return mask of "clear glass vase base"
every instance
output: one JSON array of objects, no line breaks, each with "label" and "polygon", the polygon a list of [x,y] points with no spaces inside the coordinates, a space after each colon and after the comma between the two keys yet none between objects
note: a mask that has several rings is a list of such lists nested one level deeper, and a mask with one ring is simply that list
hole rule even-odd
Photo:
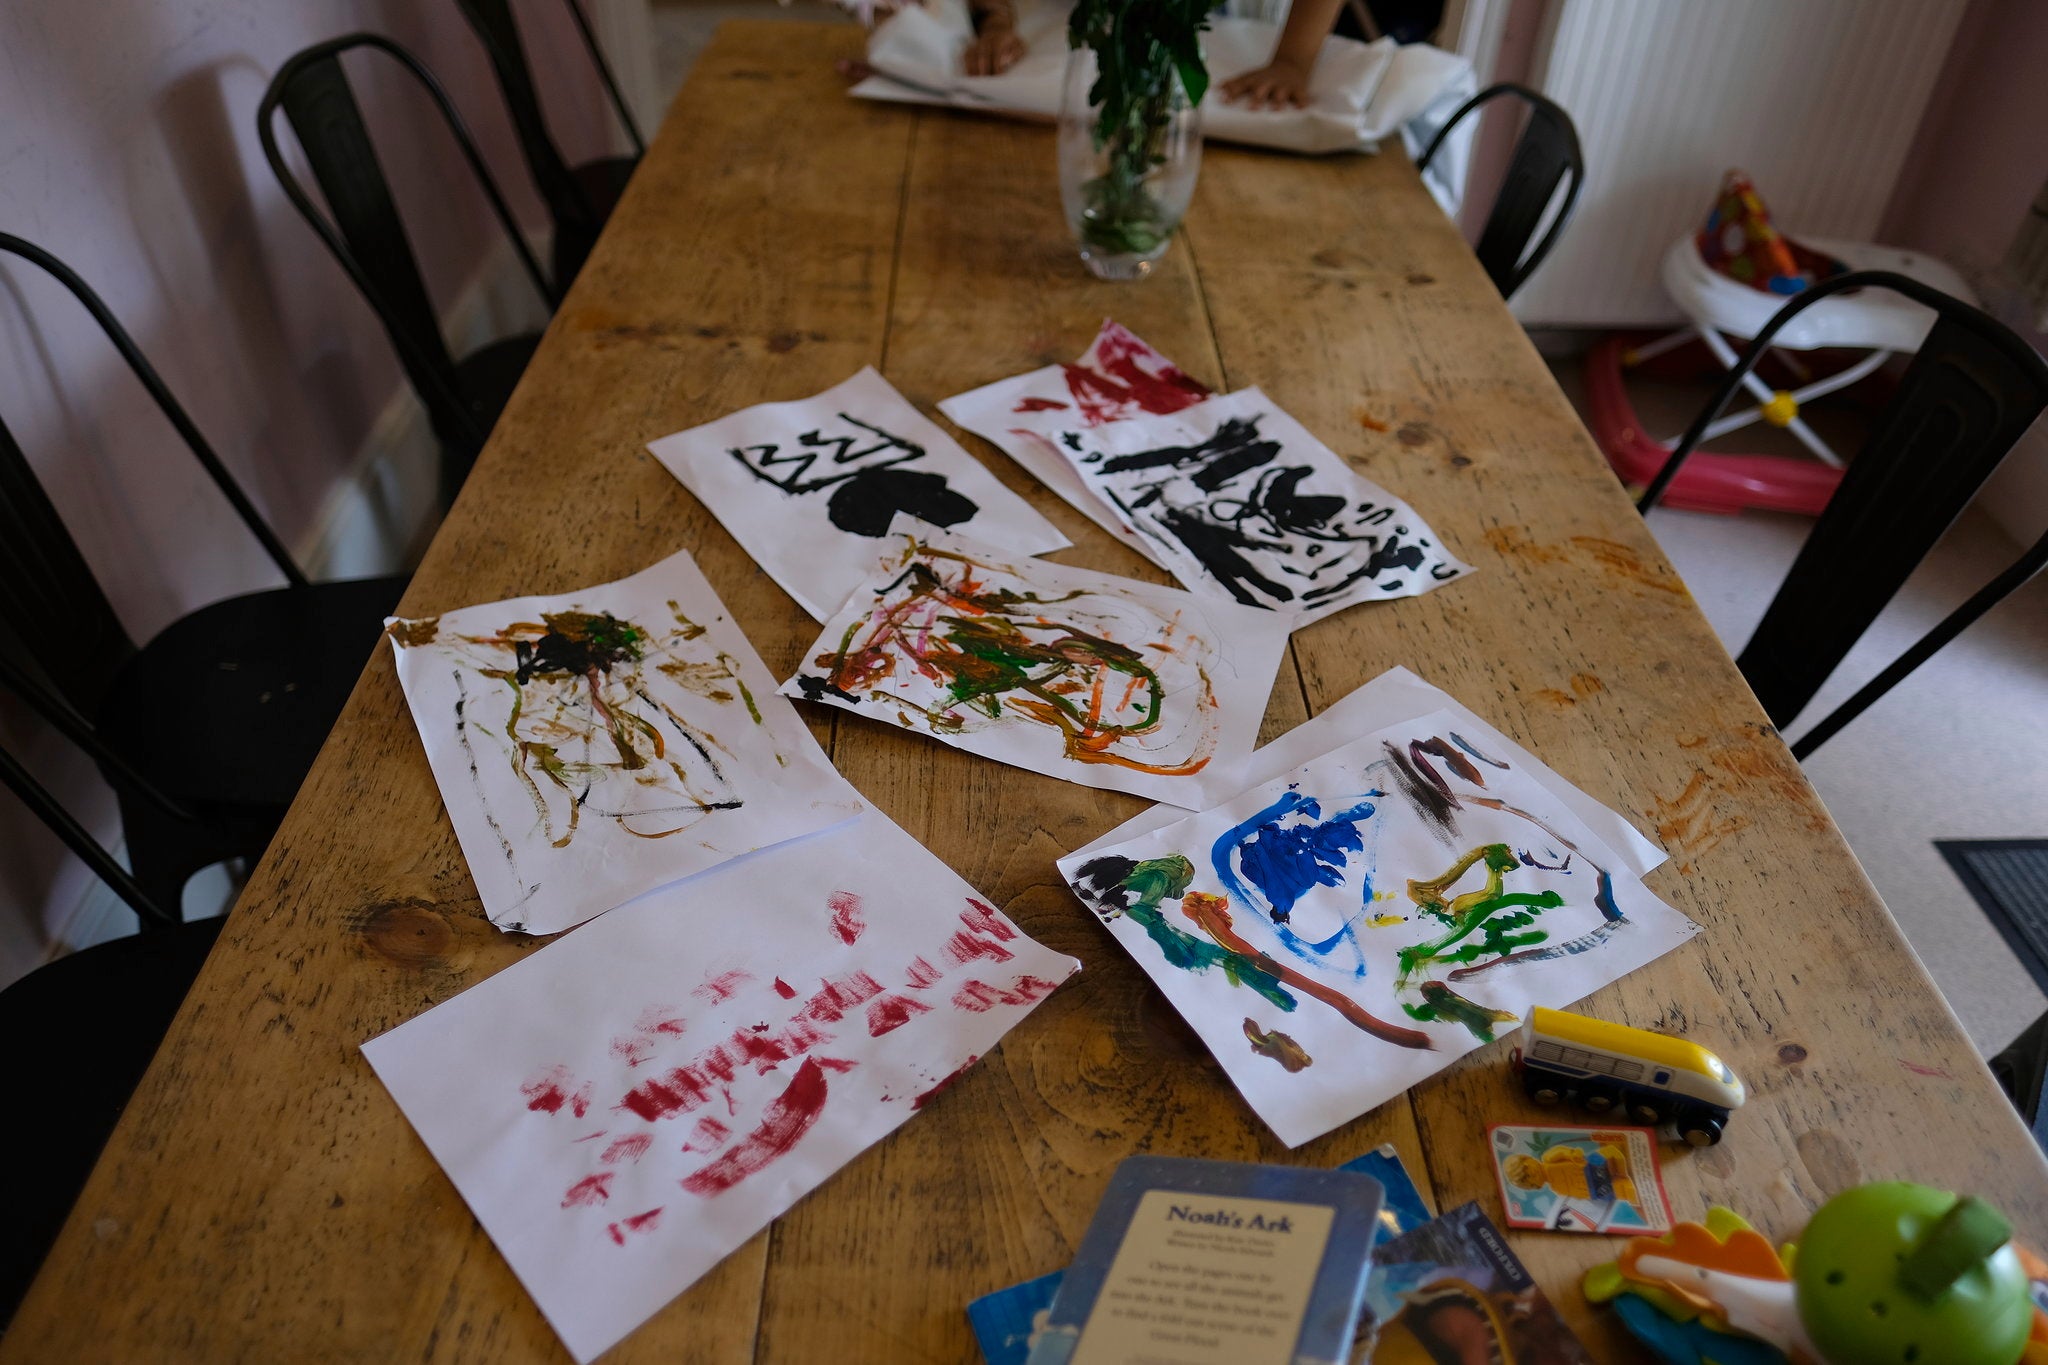
[{"label": "clear glass vase base", "polygon": [[1098,278],[1113,281],[1126,281],[1144,278],[1152,272],[1166,253],[1166,246],[1150,253],[1108,253],[1082,244],[1079,252],[1081,259],[1089,271]]}]

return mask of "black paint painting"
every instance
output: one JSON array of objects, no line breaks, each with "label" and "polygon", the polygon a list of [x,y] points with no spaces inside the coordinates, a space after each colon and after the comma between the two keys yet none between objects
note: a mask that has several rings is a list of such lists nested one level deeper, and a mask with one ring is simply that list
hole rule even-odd
[{"label": "black paint painting", "polygon": [[[1093,450],[1076,432],[1061,438],[1087,482],[1135,528],[1164,550],[1167,564],[1191,587],[1219,586],[1240,603],[1316,616],[1356,601],[1420,592],[1465,570],[1434,544],[1433,535],[1410,508],[1359,477],[1283,414],[1240,404],[1239,414],[1225,417],[1201,439],[1116,451]],[[1215,409],[1246,397],[1235,395],[1203,406]]]},{"label": "black paint painting", "polygon": [[817,429],[800,434],[792,445],[769,443],[730,448],[728,453],[758,479],[796,497],[831,490],[826,508],[832,524],[845,533],[874,538],[883,537],[897,513],[907,513],[934,526],[949,527],[972,519],[979,509],[974,501],[950,487],[942,474],[906,468],[927,456],[926,448],[843,412],[837,415],[852,431],[836,436]]}]

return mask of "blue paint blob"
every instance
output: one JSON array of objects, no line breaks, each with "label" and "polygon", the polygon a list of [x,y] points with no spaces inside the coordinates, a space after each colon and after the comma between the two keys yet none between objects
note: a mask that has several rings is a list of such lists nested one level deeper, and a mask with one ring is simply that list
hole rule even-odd
[{"label": "blue paint blob", "polygon": [[[1254,902],[1245,880],[1257,888],[1274,924],[1285,925],[1299,900],[1316,886],[1338,887],[1345,881],[1350,856],[1364,852],[1364,839],[1359,827],[1376,812],[1369,799],[1323,819],[1320,801],[1291,790],[1219,837],[1212,848],[1212,861],[1219,880],[1243,902]],[[1368,882],[1365,899],[1372,894]]]}]

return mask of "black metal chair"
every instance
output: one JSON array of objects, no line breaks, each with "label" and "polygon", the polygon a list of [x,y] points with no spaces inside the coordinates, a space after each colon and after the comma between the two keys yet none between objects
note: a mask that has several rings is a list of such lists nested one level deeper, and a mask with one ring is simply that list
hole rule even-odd
[{"label": "black metal chair", "polygon": [[[273,78],[259,105],[256,124],[265,156],[285,192],[334,255],[378,315],[418,396],[426,406],[443,450],[441,477],[444,504],[453,498],[538,345],[538,334],[525,334],[494,342],[457,361],[450,351],[342,63],[342,54],[361,47],[384,53],[418,81],[436,105],[544,303],[551,311],[560,298],[545,277],[465,125],[432,73],[408,51],[380,34],[358,33],[315,44],[290,58]],[[281,106],[333,216],[323,216],[284,160],[275,133],[275,115]]]},{"label": "black metal chair", "polygon": [[221,917],[184,923],[150,898],[5,749],[0,749],[0,784],[15,790],[135,911],[142,922],[163,928],[97,945],[45,965],[0,991],[0,1038],[35,1041],[13,1049],[11,1082],[21,1094],[62,1096],[62,1103],[43,1106],[34,1123],[16,1125],[9,1144],[16,1155],[5,1183],[9,1215],[0,1225],[0,1331],[4,1329],[54,1241],[114,1127],[222,929]]},{"label": "black metal chair", "polygon": [[[1466,117],[1497,97],[1513,95],[1528,105],[1528,116],[1476,248],[1476,256],[1504,299],[1511,296],[1551,251],[1573,211],[1585,177],[1577,132],[1567,112],[1540,93],[1515,83],[1499,83],[1484,89],[1460,106],[1435,134],[1416,164],[1425,170],[1451,131]],[[1570,182],[1556,213],[1540,240],[1530,245],[1559,186],[1569,174]]]},{"label": "black metal chair", "polygon": [[607,157],[570,167],[549,132],[510,0],[457,0],[459,7],[485,47],[516,130],[524,158],[536,188],[547,205],[553,225],[552,263],[557,289],[566,294],[645,151],[645,143],[577,0],[564,0],[614,108],[636,151],[633,157]]},{"label": "black metal chair", "polygon": [[[1782,729],[1796,717],[2048,403],[2048,363],[1999,320],[1915,280],[1892,272],[1854,272],[1811,286],[1788,303],[1755,338],[1638,500],[1644,513],[1654,505],[1780,330],[1799,313],[1833,295],[1856,289],[1889,288],[1935,311],[1938,318],[1821,517],[1737,663],[1774,724]],[[2046,535],[1791,747],[1803,759],[2048,563]]]},{"label": "black metal chair", "polygon": [[0,251],[31,261],[62,283],[93,317],[286,581],[287,587],[227,598],[176,620],[139,649],[129,637],[9,430],[0,422],[0,684],[90,754],[116,792],[135,881],[172,924],[188,876],[217,861],[260,856],[324,741],[406,583],[402,576],[315,584],[309,581],[104,302],[64,263],[32,243],[0,233]]}]

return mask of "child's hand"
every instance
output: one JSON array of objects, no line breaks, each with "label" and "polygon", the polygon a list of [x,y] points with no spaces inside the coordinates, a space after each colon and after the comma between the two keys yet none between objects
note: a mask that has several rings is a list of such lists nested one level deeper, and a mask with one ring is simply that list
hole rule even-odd
[{"label": "child's hand", "polygon": [[1269,65],[1233,78],[1222,86],[1224,100],[1234,103],[1241,102],[1256,110],[1302,108],[1308,104],[1309,69],[1302,64],[1284,57],[1277,57]]},{"label": "child's hand", "polygon": [[1008,15],[1000,13],[990,13],[984,20],[980,30],[964,54],[965,71],[968,76],[987,76],[998,75],[1014,66],[1026,53],[1026,45],[1016,32]]}]

